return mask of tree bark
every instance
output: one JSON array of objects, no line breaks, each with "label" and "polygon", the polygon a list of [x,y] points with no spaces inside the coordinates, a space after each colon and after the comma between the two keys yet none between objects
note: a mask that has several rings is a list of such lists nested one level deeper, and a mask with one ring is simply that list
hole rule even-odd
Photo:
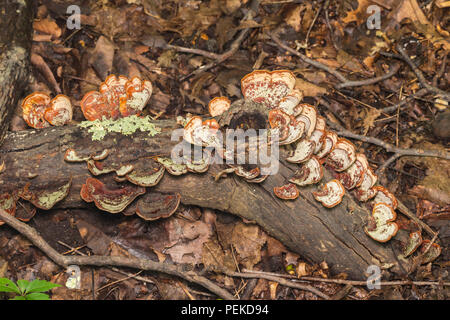
[{"label": "tree bark", "polygon": [[10,120],[13,114],[19,100],[23,95],[29,73],[29,54],[31,46],[33,15],[33,5],[31,0],[4,0],[0,2],[0,145],[2,142],[5,134],[8,128]]},{"label": "tree bark", "polygon": [[[363,230],[367,222],[368,210],[356,203],[348,192],[341,203],[333,209],[325,208],[313,198],[312,193],[318,186],[300,188],[300,197],[294,201],[283,201],[274,196],[272,187],[284,185],[298,167],[281,160],[279,171],[276,175],[269,176],[262,184],[250,184],[236,176],[230,175],[216,182],[213,177],[218,172],[223,169],[223,165],[212,165],[206,173],[200,174],[189,173],[182,176],[172,176],[166,172],[163,178],[156,187],[147,188],[147,192],[155,191],[164,192],[179,192],[182,203],[215,209],[231,213],[255,222],[271,235],[278,239],[290,249],[314,263],[326,261],[334,273],[346,272],[351,278],[362,279],[369,265],[385,266],[392,264],[390,271],[399,272],[400,262],[395,251],[390,244],[381,244],[368,237]],[[98,154],[107,147],[111,151],[104,162],[126,164],[138,161],[145,161],[145,157],[157,155],[169,155],[172,148],[177,142],[171,140],[171,131],[178,126],[172,121],[155,121],[156,126],[161,128],[161,133],[151,137],[145,132],[137,132],[129,137],[115,132],[107,134],[102,141],[92,141],[90,132],[77,126],[54,127],[41,130],[31,130],[8,133],[3,144],[0,148],[1,161],[5,161],[5,169],[0,175],[0,194],[16,191],[28,185],[34,190],[44,190],[66,183],[72,177],[72,183],[68,196],[54,207],[61,208],[96,208],[91,204],[84,202],[80,197],[81,186],[91,174],[87,169],[86,163],[69,163],[64,160],[64,153],[70,147],[84,154]],[[332,177],[325,169],[324,181],[329,181]],[[281,159],[285,158],[281,149]]]}]

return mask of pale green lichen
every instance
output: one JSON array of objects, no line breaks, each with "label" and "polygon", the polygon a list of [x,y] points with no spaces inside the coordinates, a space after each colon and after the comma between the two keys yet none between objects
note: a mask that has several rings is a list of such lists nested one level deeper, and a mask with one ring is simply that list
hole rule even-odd
[{"label": "pale green lichen", "polygon": [[160,128],[157,128],[152,122],[150,116],[143,117],[139,117],[133,114],[132,116],[121,118],[117,120],[103,119],[104,120],[84,121],[77,125],[82,128],[88,128],[88,132],[92,134],[92,141],[97,141],[101,140],[109,133],[115,132],[116,133],[120,133],[124,135],[130,135],[134,133],[138,130],[142,132],[149,132],[149,136],[153,136],[161,132]]}]

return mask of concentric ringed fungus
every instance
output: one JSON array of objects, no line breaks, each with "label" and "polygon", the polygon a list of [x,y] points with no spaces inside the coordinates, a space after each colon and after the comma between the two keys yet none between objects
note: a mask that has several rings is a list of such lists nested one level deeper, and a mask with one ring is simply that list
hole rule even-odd
[{"label": "concentric ringed fungus", "polygon": [[153,192],[146,194],[142,197],[137,200],[136,207],[136,214],[143,219],[149,221],[157,220],[157,219],[170,217],[174,213],[175,213],[179,205],[181,200],[181,196],[177,193],[173,194],[165,194]]},{"label": "concentric ringed fungus", "polygon": [[117,213],[121,212],[137,197],[145,193],[145,188],[143,187],[132,185],[127,185],[112,189],[108,188],[103,182],[95,178],[87,178],[86,182],[82,186],[80,193],[81,198],[88,203],[93,202],[98,209],[112,213]]},{"label": "concentric ringed fungus", "polygon": [[46,128],[52,125],[55,126],[61,126],[68,123],[72,120],[73,108],[70,99],[66,96],[61,94],[51,99],[50,96],[42,92],[34,92],[25,98],[22,103],[23,118],[29,126],[38,129]]},{"label": "concentric ringed fungus", "polygon": [[388,241],[395,236],[399,228],[397,224],[393,222],[396,218],[396,214],[392,207],[384,203],[379,203],[374,206],[371,217],[369,221],[369,225],[365,228],[365,232],[373,239],[379,242],[383,243]]},{"label": "concentric ringed fungus", "polygon": [[321,190],[312,193],[315,199],[320,202],[327,208],[332,208],[341,203],[343,197],[345,193],[345,189],[339,180],[335,179],[326,183]]},{"label": "concentric ringed fungus", "polygon": [[279,187],[274,187],[273,191],[276,196],[281,199],[286,200],[293,200],[299,197],[299,191],[295,184],[290,183]]}]

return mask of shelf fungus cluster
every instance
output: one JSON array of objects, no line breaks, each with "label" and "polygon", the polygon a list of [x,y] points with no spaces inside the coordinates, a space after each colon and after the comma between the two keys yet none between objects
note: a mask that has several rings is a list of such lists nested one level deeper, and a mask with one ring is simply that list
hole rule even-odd
[{"label": "shelf fungus cluster", "polygon": [[72,119],[73,111],[71,101],[67,96],[60,94],[51,99],[48,94],[40,92],[34,92],[25,98],[22,103],[22,112],[23,118],[28,125],[33,128],[40,129],[52,126],[61,126],[69,123]]},{"label": "shelf fungus cluster", "polygon": [[[59,202],[63,200],[68,195],[72,182],[71,177],[67,182],[43,189],[32,185],[28,183],[22,188],[11,193],[0,194],[0,208],[1,208],[11,215],[22,221],[26,222],[33,218],[36,212],[36,209],[46,210],[50,210]],[[4,224],[4,222],[0,221],[0,225]]]},{"label": "shelf fungus cluster", "polygon": [[[268,129],[271,136],[277,135],[279,145],[292,145],[291,150],[285,161],[299,165],[298,169],[288,180],[285,185],[273,188],[274,193],[279,199],[292,200],[299,196],[298,188],[321,183],[325,166],[332,172],[334,179],[325,183],[312,193],[314,198],[327,208],[332,208],[340,204],[346,192],[351,192],[358,201],[365,202],[373,210],[365,231],[373,239],[380,242],[385,242],[395,236],[399,228],[395,221],[397,201],[393,195],[384,187],[376,185],[377,177],[372,170],[364,154],[357,153],[355,146],[348,140],[340,137],[334,132],[326,127],[326,122],[314,106],[302,102],[303,97],[300,88],[296,88],[296,79],[293,73],[284,70],[274,71],[257,70],[245,76],[241,81],[241,88],[244,99],[232,103],[227,97],[217,97],[211,100],[208,107],[211,117],[205,120],[197,116],[192,117],[185,126],[184,140],[193,145],[204,147],[214,147],[221,157],[228,160],[233,158],[223,148],[224,142],[219,139],[219,131],[226,139],[228,129]],[[226,162],[230,168],[222,171],[226,173],[232,172],[250,182],[262,182],[267,176],[261,175],[260,164],[233,164]]]},{"label": "shelf fungus cluster", "polygon": [[124,76],[109,75],[106,79],[100,86],[99,91],[91,91],[85,94],[80,104],[83,113],[86,119],[90,121],[105,119],[116,119],[133,115],[140,115],[152,95],[152,85],[150,81],[146,80],[142,80],[138,77],[133,77],[131,80]]},{"label": "shelf fungus cluster", "polygon": [[72,148],[68,148],[65,153],[64,160],[69,163],[85,162],[88,170],[94,176],[87,179],[81,188],[80,195],[83,200],[89,203],[93,203],[98,209],[111,213],[122,213],[127,216],[135,214],[145,220],[154,220],[171,216],[178,208],[181,198],[178,193],[170,194],[165,194],[157,192],[148,192],[146,188],[156,186],[163,177],[165,171],[173,175],[179,175],[189,172],[205,172],[208,168],[209,163],[193,163],[189,165],[182,165],[174,163],[170,158],[154,157],[148,157],[140,159],[128,164],[116,163],[113,157],[108,157],[115,151],[107,149],[101,150],[94,154],[81,154]]}]

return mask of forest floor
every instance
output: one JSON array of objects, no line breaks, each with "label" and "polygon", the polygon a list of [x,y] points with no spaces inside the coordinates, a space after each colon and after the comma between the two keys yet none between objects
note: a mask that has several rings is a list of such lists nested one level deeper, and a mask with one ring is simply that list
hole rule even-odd
[{"label": "forest floor", "polygon": [[[156,119],[164,119],[187,115],[206,115],[209,100],[218,96],[227,96],[233,101],[241,98],[240,78],[256,69],[287,69],[293,71],[306,101],[316,106],[329,125],[363,136],[373,137],[403,149],[448,150],[450,115],[448,108],[450,81],[449,55],[450,49],[450,1],[406,0],[347,0],[343,1],[247,0],[144,0],[82,1],[80,28],[71,29],[69,22],[75,21],[68,13],[66,1],[38,0],[31,57],[33,69],[29,90],[70,96],[75,107],[74,121],[85,120],[78,104],[86,92],[96,90],[109,74],[136,76],[152,81],[154,91],[145,112]],[[258,226],[226,213],[183,205],[169,218],[148,223],[135,216],[112,215],[90,210],[63,210],[39,211],[29,223],[59,252],[69,255],[108,255],[133,256],[184,265],[187,269],[212,268],[225,265],[236,272],[259,271],[254,278],[233,277],[212,273],[207,276],[240,299],[321,300],[316,294],[285,284],[308,284],[331,298],[355,300],[378,299],[449,299],[449,286],[437,285],[385,284],[379,289],[369,290],[364,283],[366,275],[361,275],[360,283],[349,282],[346,274],[331,274],[326,261],[307,262],[304,258],[292,252]],[[364,142],[357,137],[352,140],[366,155],[382,182],[423,221],[439,233],[438,240],[443,252],[436,260],[419,266],[403,278],[388,280],[437,282],[449,281],[450,161],[431,157],[405,156],[386,151],[379,143]],[[216,299],[215,295],[198,286],[164,274],[127,269],[81,267],[81,289],[72,291],[64,286],[52,290],[51,299],[120,299]],[[0,277],[15,279],[43,279],[64,285],[69,275],[12,228],[3,225],[0,230]],[[19,105],[10,127],[11,131],[27,129]],[[321,64],[319,69],[308,58]]]}]

